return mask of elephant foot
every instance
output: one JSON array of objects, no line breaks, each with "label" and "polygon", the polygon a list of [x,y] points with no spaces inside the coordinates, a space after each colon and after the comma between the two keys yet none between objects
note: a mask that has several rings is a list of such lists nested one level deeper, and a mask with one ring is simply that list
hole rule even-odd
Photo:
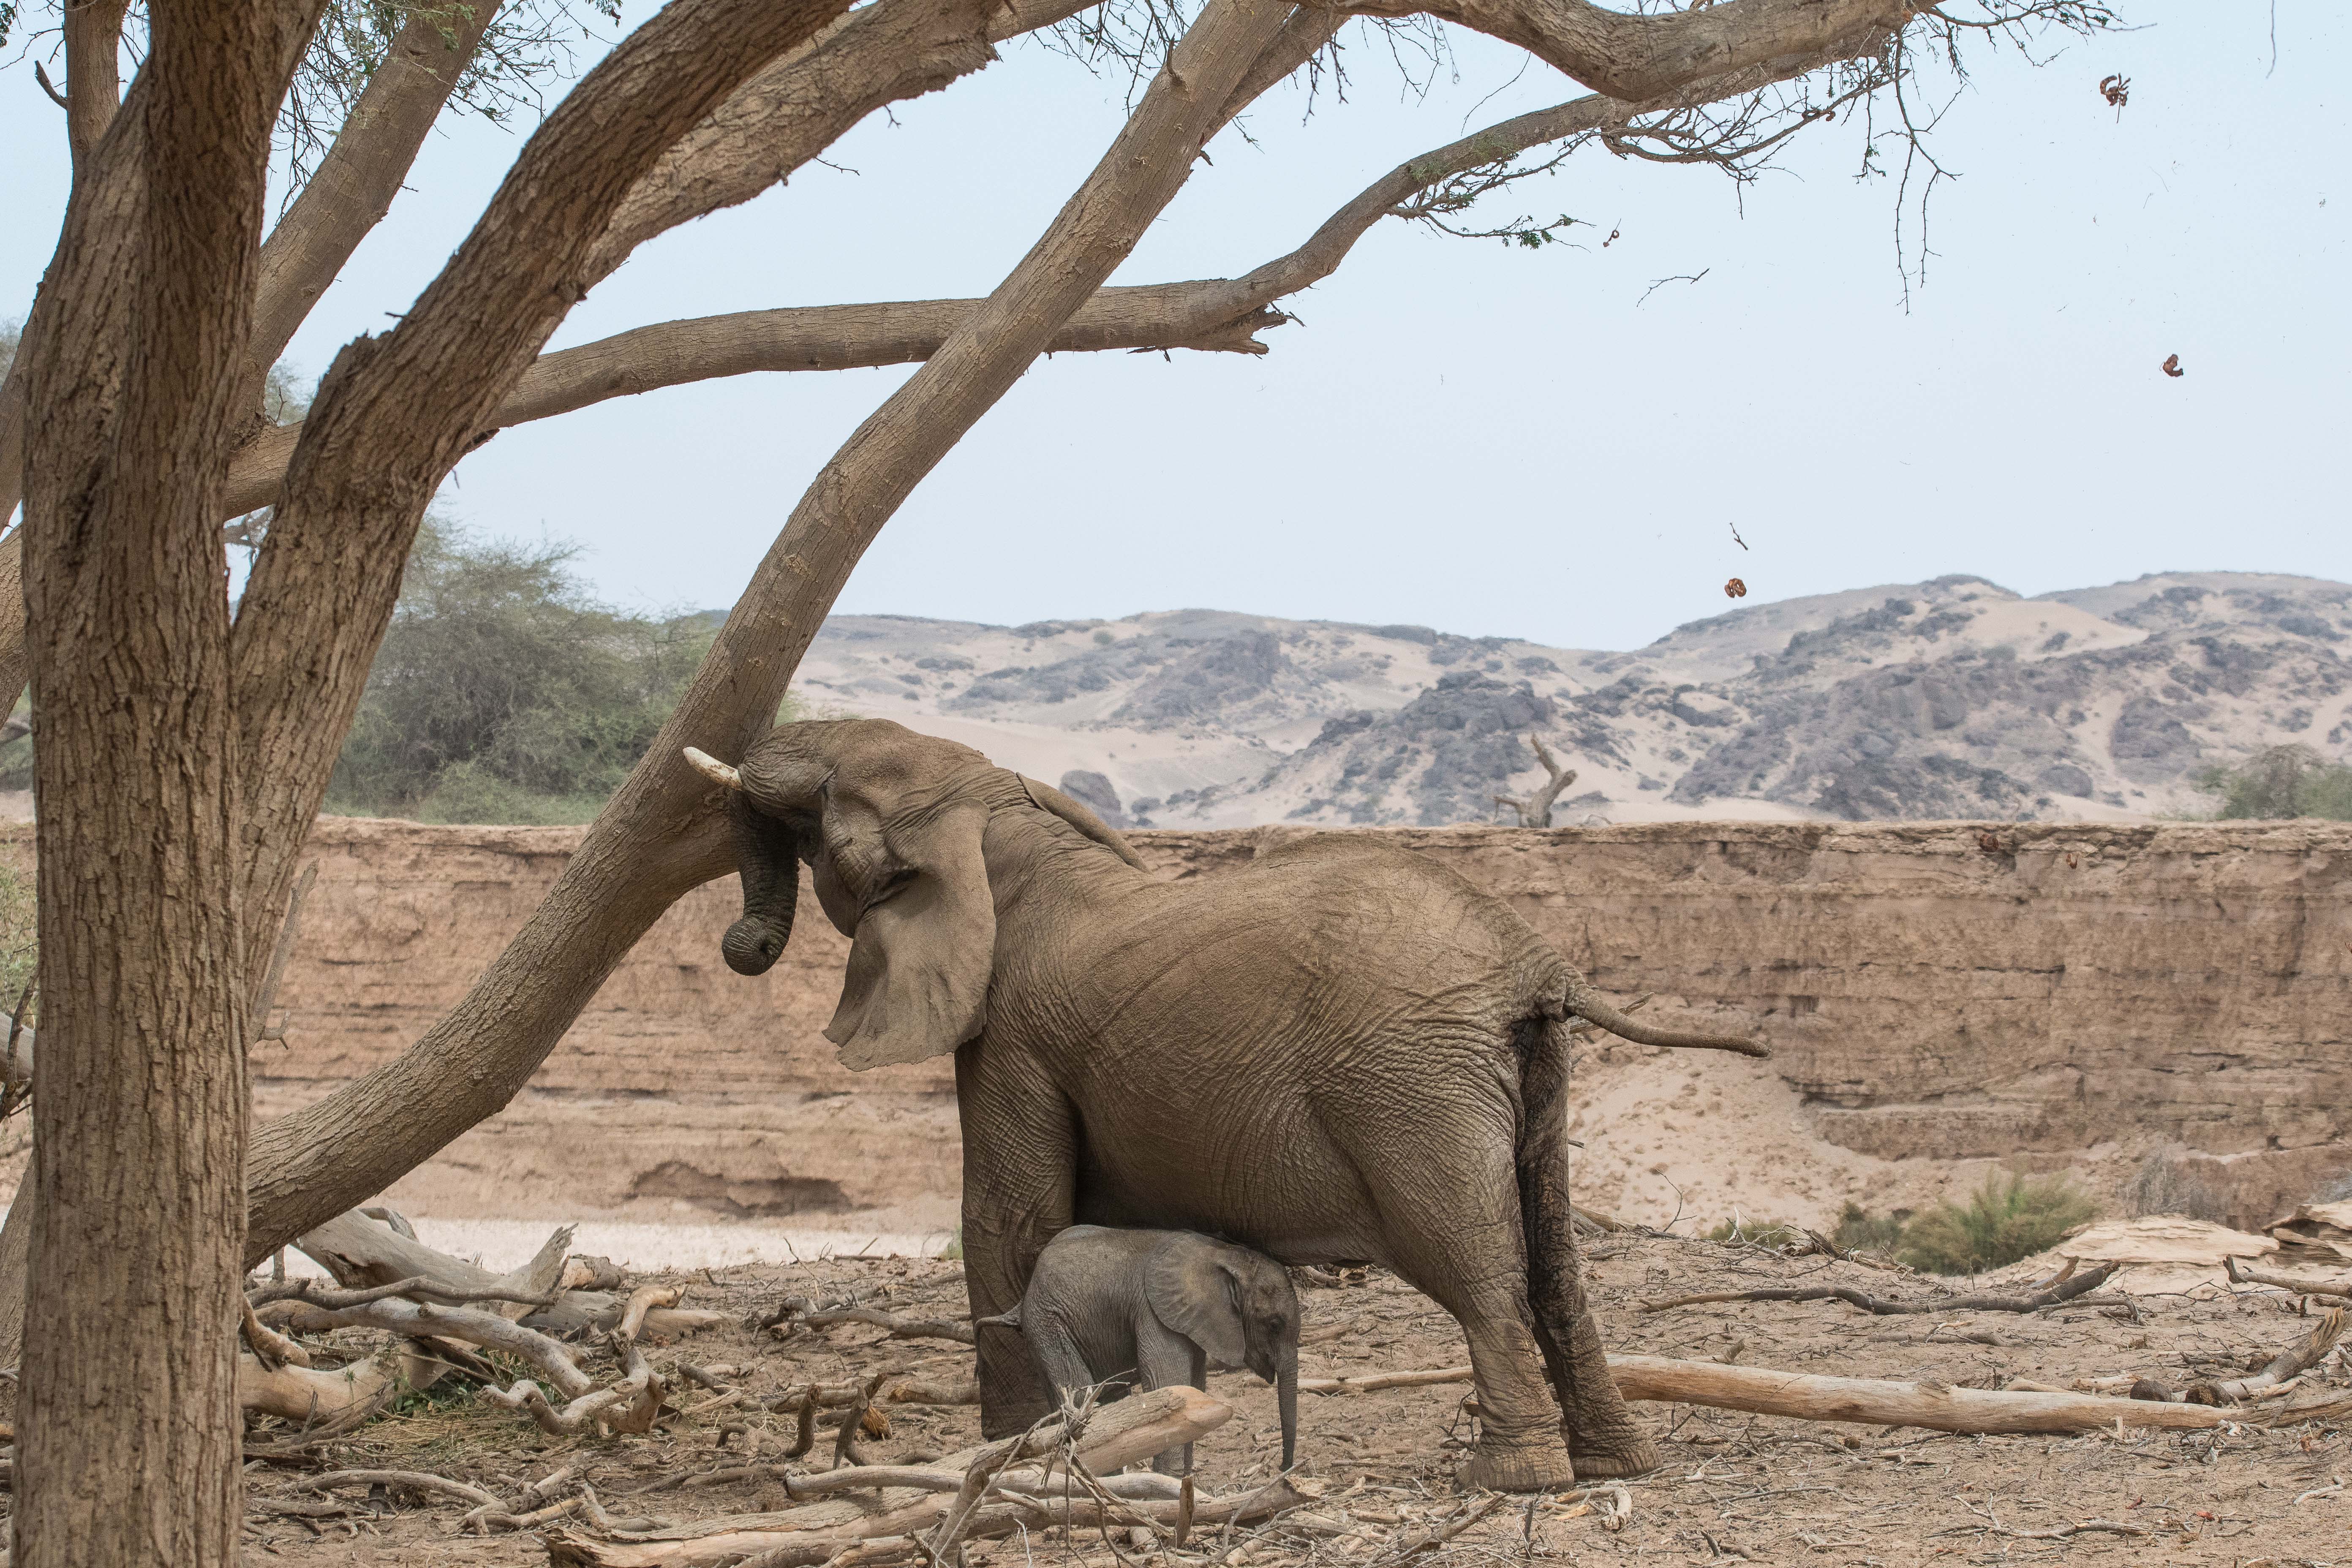
[{"label": "elephant foot", "polygon": [[1456,1478],[1462,1488],[1507,1492],[1558,1491],[1575,1486],[1579,1472],[1563,1444],[1557,1441],[1506,1446],[1489,1435],[1480,1438],[1473,1457]]},{"label": "elephant foot", "polygon": [[1660,1467],[1663,1459],[1653,1437],[1638,1430],[1620,1436],[1613,1435],[1612,1442],[1579,1445],[1573,1451],[1573,1466],[1580,1479],[1588,1480],[1631,1479],[1648,1474]]},{"label": "elephant foot", "polygon": [[982,1400],[982,1432],[983,1440],[992,1442],[1024,1434],[1036,1423],[1057,1415],[1056,1407],[1044,1401],[1033,1399],[1006,1400],[992,1403]]}]

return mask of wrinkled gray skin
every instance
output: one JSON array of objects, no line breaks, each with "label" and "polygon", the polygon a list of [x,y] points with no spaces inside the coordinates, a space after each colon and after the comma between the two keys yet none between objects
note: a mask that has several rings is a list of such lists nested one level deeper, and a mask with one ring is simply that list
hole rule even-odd
[{"label": "wrinkled gray skin", "polygon": [[[839,1009],[825,1031],[852,1068],[955,1054],[964,1155],[963,1242],[973,1318],[1000,1315],[1019,1301],[1046,1244],[1074,1223],[1213,1233],[1293,1265],[1377,1260],[1435,1300],[1463,1325],[1484,1417],[1466,1485],[1529,1491],[1654,1468],[1657,1450],[1619,1397],[1584,1291],[1570,1220],[1564,1101],[1571,1016],[1646,1044],[1763,1051],[1748,1042],[1653,1029],[1624,1017],[1506,906],[1376,832],[1302,836],[1212,876],[1157,880],[1118,835],[1061,793],[992,766],[979,752],[875,719],[786,724],[754,744],[730,775],[746,906],[723,947],[737,971],[764,971],[788,940],[800,858],[830,922],[853,940]],[[1053,1396],[1015,1330],[990,1325],[977,1334],[983,1432],[1015,1434],[1052,1409]]]},{"label": "wrinkled gray skin", "polygon": [[[1044,1248],[1014,1311],[984,1322],[1020,1330],[1047,1385],[1065,1401],[1091,1386],[1116,1381],[1146,1389],[1184,1385],[1205,1390],[1209,1363],[1245,1367],[1278,1390],[1284,1470],[1294,1463],[1297,1416],[1297,1346],[1301,1310],[1286,1268],[1265,1255],[1190,1232],[1108,1228],[1080,1224],[1061,1231]],[[1191,1444],[1161,1451],[1153,1468],[1166,1475],[1191,1473]]]}]

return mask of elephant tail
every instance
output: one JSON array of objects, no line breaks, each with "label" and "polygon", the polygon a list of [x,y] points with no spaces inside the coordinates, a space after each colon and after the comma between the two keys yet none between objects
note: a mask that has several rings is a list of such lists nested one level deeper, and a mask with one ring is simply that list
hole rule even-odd
[{"label": "elephant tail", "polygon": [[1714,1035],[1662,1028],[1638,1022],[1601,998],[1580,974],[1570,969],[1567,974],[1565,1010],[1631,1042],[1664,1047],[1719,1049],[1759,1058],[1769,1058],[1772,1053],[1769,1046],[1740,1037]]},{"label": "elephant tail", "polygon": [[996,1326],[1017,1330],[1022,1328],[1022,1305],[1017,1302],[1001,1315],[973,1319],[974,1326]]}]

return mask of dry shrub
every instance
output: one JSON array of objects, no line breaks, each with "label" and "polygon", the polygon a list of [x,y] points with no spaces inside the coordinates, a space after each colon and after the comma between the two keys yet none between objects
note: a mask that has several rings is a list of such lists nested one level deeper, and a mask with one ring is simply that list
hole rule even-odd
[{"label": "dry shrub", "polygon": [[1898,1251],[1911,1211],[1899,1209],[1882,1216],[1874,1215],[1853,1200],[1846,1201],[1832,1239],[1842,1250],[1874,1252],[1892,1255]]},{"label": "dry shrub", "polygon": [[1706,1239],[1716,1242],[1778,1248],[1807,1239],[1803,1228],[1782,1222],[1770,1222],[1736,1215],[1706,1233]]},{"label": "dry shrub", "polygon": [[2095,1202],[2064,1176],[2032,1179],[2018,1173],[2004,1179],[1994,1172],[1965,1207],[1947,1202],[1914,1218],[1906,1228],[1898,1257],[1906,1263],[1926,1271],[1945,1274],[1973,1273],[1996,1268],[2051,1247],[2068,1231],[2095,1217]]},{"label": "dry shrub", "polygon": [[2175,1215],[2221,1224],[2227,1215],[2221,1196],[2188,1168],[2187,1151],[2179,1144],[2151,1151],[2121,1194],[2126,1215],[2135,1217],[2162,1215]]}]

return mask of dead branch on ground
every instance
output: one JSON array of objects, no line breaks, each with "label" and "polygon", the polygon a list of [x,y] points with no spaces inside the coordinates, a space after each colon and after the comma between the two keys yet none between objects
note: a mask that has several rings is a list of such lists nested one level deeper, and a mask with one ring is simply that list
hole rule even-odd
[{"label": "dead branch on ground", "polygon": [[2296,1377],[2323,1361],[2334,1349],[2345,1331],[2345,1309],[2330,1309],[2300,1342],[2279,1352],[2260,1371],[2242,1378],[2194,1384],[2185,1392],[2187,1400],[2200,1405],[2229,1405],[2248,1401]]},{"label": "dead branch on ground", "polygon": [[2317,1278],[2251,1266],[2233,1255],[2222,1260],[2228,1278],[2234,1283],[2260,1284],[2307,1295],[2352,1300],[2352,1275]]},{"label": "dead branch on ground", "polygon": [[[737,1557],[783,1563],[819,1563],[864,1542],[880,1542],[931,1531],[950,1516],[976,1462],[1001,1446],[991,1444],[946,1457],[933,1468],[955,1479],[954,1491],[935,1491],[874,1513],[840,1500],[823,1501],[782,1512],[768,1529],[727,1529],[695,1536],[688,1531],[664,1532],[664,1539],[638,1542],[601,1542],[563,1531],[550,1531],[547,1543],[553,1563],[611,1568],[658,1568]],[[1094,1470],[1112,1470],[1205,1435],[1230,1419],[1230,1407],[1197,1389],[1171,1387],[1139,1394],[1089,1414],[1082,1431],[1068,1434],[1067,1452]],[[962,1533],[968,1538],[1013,1533],[1067,1513],[1080,1522],[1103,1516],[1100,1501],[1080,1495],[1066,1511],[1059,1502],[1000,1493],[1002,1505],[975,1510]],[[1059,1448],[1069,1427],[1056,1421],[1014,1441],[1038,1451]],[[1177,1508],[1176,1502],[1120,1503],[1119,1508],[1141,1512]]]},{"label": "dead branch on ground", "polygon": [[1984,1295],[1943,1298],[1914,1302],[1892,1300],[1843,1286],[1759,1289],[1741,1291],[1708,1292],[1638,1303],[1643,1312],[1654,1312],[1700,1304],[1767,1301],[1809,1302],[1837,1299],[1875,1315],[1901,1315],[1971,1310],[1987,1310],[2025,1313],[2071,1302],[2098,1289],[2121,1268],[2111,1261],[2028,1296]]},{"label": "dead branch on ground", "polygon": [[857,1306],[817,1308],[803,1297],[787,1297],[763,1326],[783,1339],[798,1327],[820,1328],[843,1323],[866,1325],[885,1329],[888,1339],[938,1338],[969,1345],[975,1342],[974,1330],[970,1324],[945,1321],[912,1319],[875,1309]]}]

